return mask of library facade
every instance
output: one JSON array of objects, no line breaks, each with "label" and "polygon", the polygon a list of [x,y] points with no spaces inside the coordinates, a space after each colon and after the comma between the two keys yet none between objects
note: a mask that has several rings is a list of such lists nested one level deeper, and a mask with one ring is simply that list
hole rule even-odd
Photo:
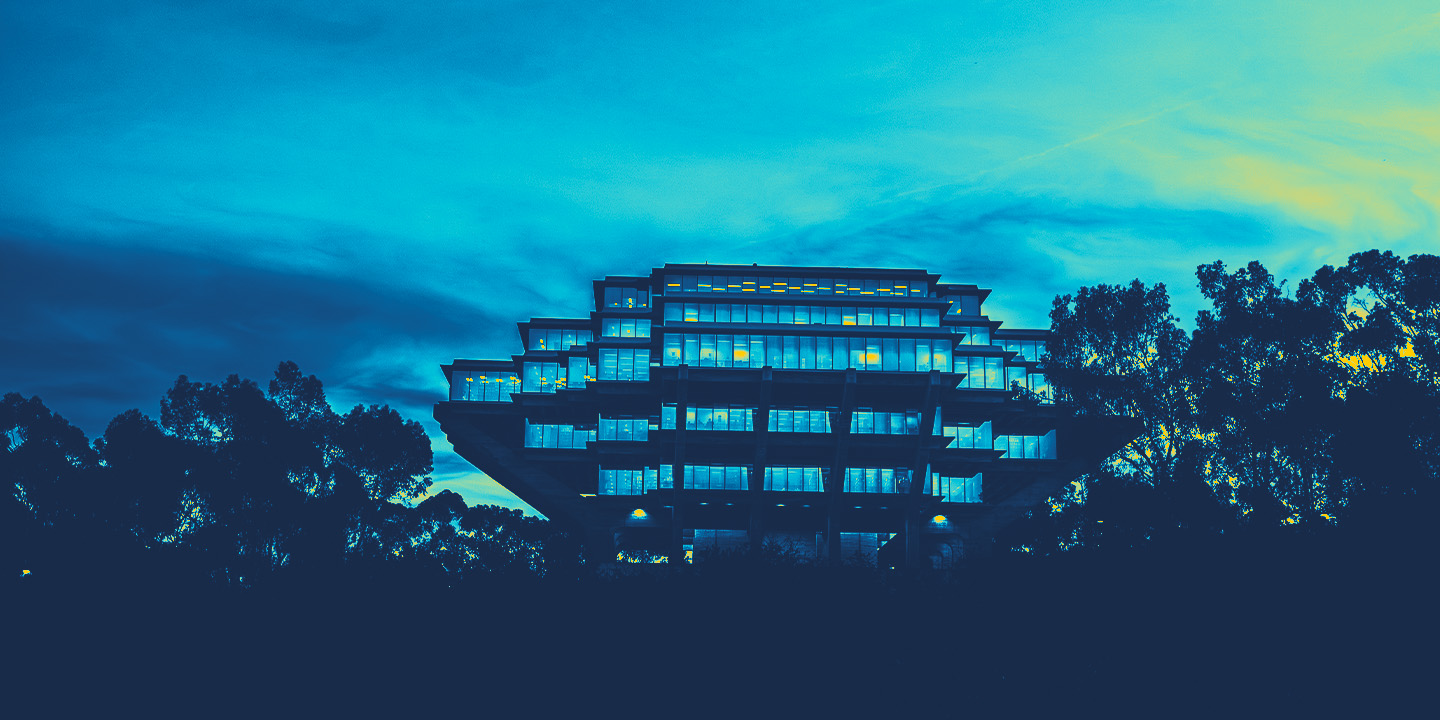
[{"label": "library facade", "polygon": [[583,318],[535,318],[518,324],[522,352],[504,360],[460,360],[441,366],[451,388],[448,400],[436,404],[434,415],[458,453],[547,517],[582,536],[591,560],[701,561],[718,553],[761,548],[814,562],[867,564],[882,567],[947,568],[963,555],[989,552],[994,536],[1128,441],[1130,424],[1120,419],[1075,418],[1052,403],[1043,363],[1047,330],[1008,329],[982,312],[989,289],[941,282],[939,276],[915,269],[668,264],[644,276],[611,276],[593,282],[595,309]]}]

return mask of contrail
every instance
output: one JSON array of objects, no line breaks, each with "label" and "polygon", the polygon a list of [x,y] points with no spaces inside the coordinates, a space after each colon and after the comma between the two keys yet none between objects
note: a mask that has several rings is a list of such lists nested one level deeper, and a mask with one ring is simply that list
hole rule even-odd
[{"label": "contrail", "polygon": [[963,184],[968,184],[985,176],[1038,158],[1100,138],[1118,131],[1137,126],[1167,115],[1212,99],[1220,93],[1216,92],[1200,98],[1154,112],[1148,115],[1091,133],[1031,154],[1014,159],[993,167],[975,172],[960,182],[955,182],[907,191],[895,197],[904,197],[926,193]]}]

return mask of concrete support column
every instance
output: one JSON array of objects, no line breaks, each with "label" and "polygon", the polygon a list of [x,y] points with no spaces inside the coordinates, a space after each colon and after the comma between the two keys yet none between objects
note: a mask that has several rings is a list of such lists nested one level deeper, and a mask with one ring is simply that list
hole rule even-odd
[{"label": "concrete support column", "polygon": [[904,569],[917,569],[920,565],[922,538],[920,534],[922,523],[918,517],[916,510],[907,509],[905,513],[904,528]]}]

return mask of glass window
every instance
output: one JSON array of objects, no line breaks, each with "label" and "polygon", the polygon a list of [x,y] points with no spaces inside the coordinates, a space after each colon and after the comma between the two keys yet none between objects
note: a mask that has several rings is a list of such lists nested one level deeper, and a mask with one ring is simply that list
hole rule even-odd
[{"label": "glass window", "polygon": [[[832,339],[829,337],[819,337],[815,338],[816,346],[816,368],[827,370],[832,369]],[[912,355],[913,353],[913,341],[912,343]]]},{"label": "glass window", "polygon": [[733,349],[734,335],[719,334],[717,338],[716,358],[718,367],[731,367],[733,359]]},{"label": "glass window", "polygon": [[865,338],[851,337],[848,342],[850,351],[849,367],[861,370],[866,369]]},{"label": "glass window", "polygon": [[584,357],[569,357],[568,361],[567,377],[568,375],[568,386],[572,388],[584,388],[586,383],[588,368],[588,360]]},{"label": "glass window", "polygon": [[678,334],[665,334],[664,339],[663,364],[669,366],[679,365],[682,361],[683,343],[683,337]]},{"label": "glass window", "polygon": [[784,352],[781,365],[776,367],[791,368],[798,368],[798,345],[796,336],[784,336]]},{"label": "glass window", "polygon": [[749,335],[738,335],[734,337],[733,350],[733,366],[738,367],[748,367],[750,363]]},{"label": "glass window", "polygon": [[599,352],[600,366],[600,379],[605,380],[614,380],[619,379],[619,351],[614,349],[601,349]]},{"label": "glass window", "polygon": [[699,359],[698,365],[702,367],[715,367],[716,363],[716,344],[715,335],[711,334],[700,334]]},{"label": "glass window", "polygon": [[873,324],[873,312],[871,308],[862,306],[858,308],[858,324],[864,326],[869,326]]},{"label": "glass window", "polygon": [[826,316],[825,323],[835,325],[845,325],[843,309],[838,306],[830,306],[825,308]]},{"label": "glass window", "polygon": [[719,303],[714,306],[714,314],[715,322],[720,322],[727,323],[731,321],[730,305],[727,303]]},{"label": "glass window", "polygon": [[884,338],[882,345],[882,355],[883,369],[886,371],[895,371],[899,370],[899,359],[898,338]]},{"label": "glass window", "polygon": [[618,351],[617,359],[618,371],[616,379],[624,381],[632,381],[635,379],[634,374],[634,357],[635,351],[632,349],[622,349]]},{"label": "glass window", "polygon": [[640,381],[649,381],[650,351],[647,349],[640,349],[635,351],[635,380]]},{"label": "glass window", "polygon": [[877,370],[881,368],[881,338],[870,337],[866,339],[866,349],[863,369],[870,370]]},{"label": "glass window", "polygon": [[816,366],[816,361],[815,338],[810,336],[801,336],[799,339],[799,363],[798,367],[802,369],[814,369]]}]

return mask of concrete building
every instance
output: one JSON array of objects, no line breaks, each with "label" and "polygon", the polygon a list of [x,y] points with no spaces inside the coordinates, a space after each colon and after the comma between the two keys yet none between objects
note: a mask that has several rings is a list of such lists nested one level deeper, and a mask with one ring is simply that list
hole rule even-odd
[{"label": "concrete building", "polygon": [[458,453],[552,520],[582,534],[590,558],[701,561],[717,552],[764,545],[819,562],[946,568],[964,553],[987,553],[994,535],[1126,442],[1134,433],[1129,422],[1076,422],[1051,402],[1042,362],[1047,330],[1007,329],[983,313],[988,290],[913,269],[668,264],[644,276],[611,276],[594,282],[595,309],[583,318],[533,318],[518,325],[523,352],[502,360],[458,360],[442,366],[451,394],[433,413]]}]

